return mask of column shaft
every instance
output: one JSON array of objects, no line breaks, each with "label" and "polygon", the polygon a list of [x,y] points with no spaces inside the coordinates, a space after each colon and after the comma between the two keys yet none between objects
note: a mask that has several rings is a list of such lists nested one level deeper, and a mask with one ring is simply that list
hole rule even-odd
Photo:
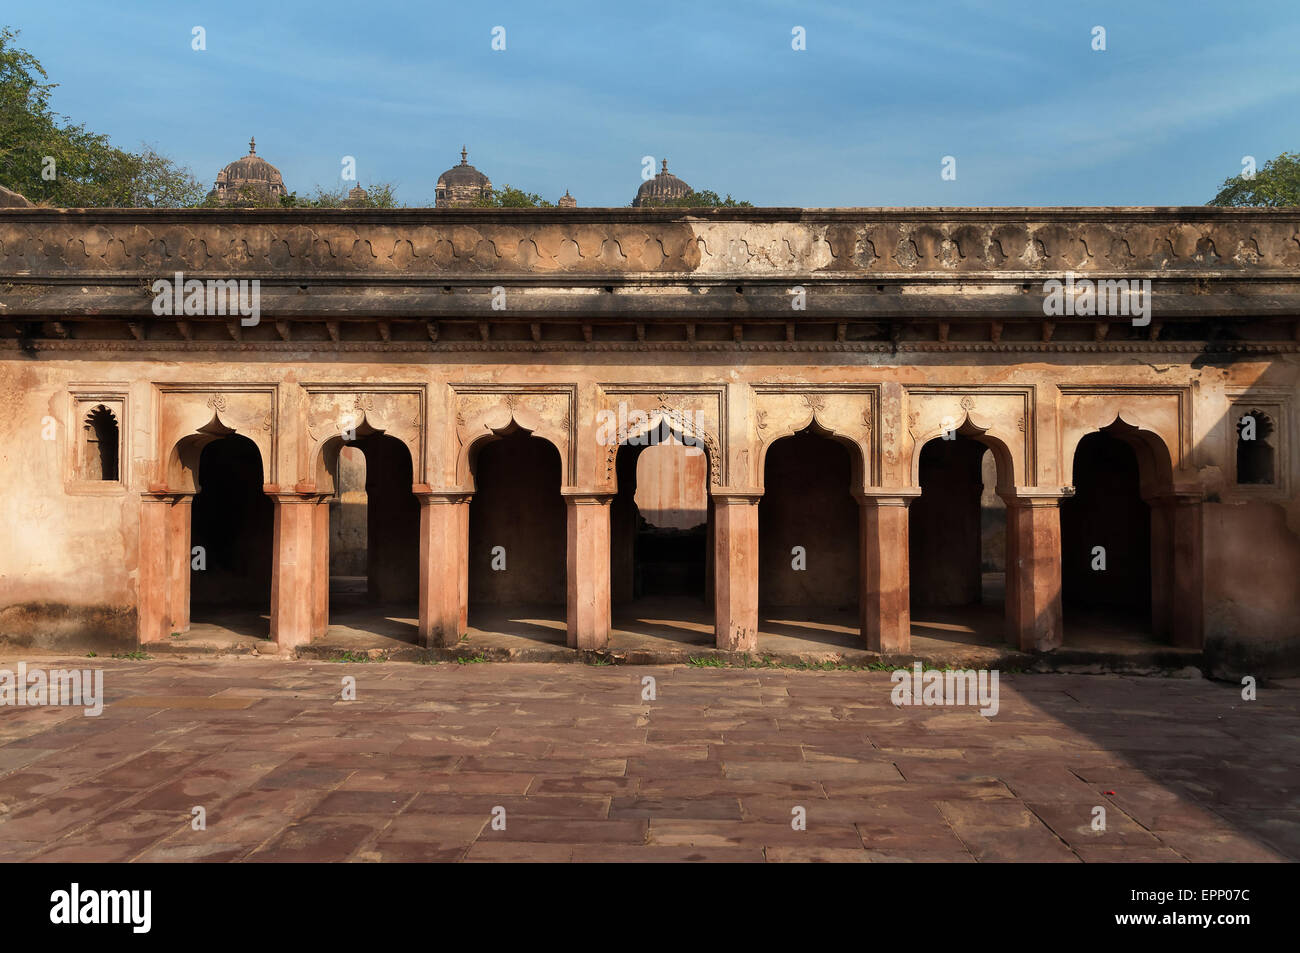
[{"label": "column shaft", "polygon": [[1008,641],[1023,651],[1049,651],[1061,646],[1063,637],[1063,620],[1061,596],[1061,549],[1059,501],[1053,498],[1013,499],[1007,499],[1007,543],[1005,612]]},{"label": "column shaft", "polygon": [[860,513],[860,564],[861,570],[860,617],[861,632],[868,650],[885,653],[904,653],[910,651],[910,608],[908,496],[862,498]]},{"label": "column shaft", "polygon": [[284,651],[311,641],[314,603],[313,584],[313,542],[317,496],[281,494],[275,496],[274,541],[271,610],[271,637]]},{"label": "column shaft", "polygon": [[422,647],[455,646],[467,628],[468,563],[468,524],[469,494],[436,494],[418,493],[420,504],[419,591],[419,614],[418,639]]},{"label": "column shaft", "polygon": [[610,505],[612,494],[566,495],[567,515],[567,643],[570,647],[588,650],[602,648],[609,642],[611,610],[610,587]]},{"label": "column shaft", "polygon": [[755,652],[758,647],[758,494],[720,495],[713,496],[714,528],[714,588],[715,642],[719,649],[742,652]]},{"label": "column shaft", "polygon": [[169,582],[172,576],[169,560],[169,514],[173,506],[169,497],[144,496],[142,500],[137,605],[137,639],[141,643],[165,640],[170,633],[171,611],[169,605]]}]

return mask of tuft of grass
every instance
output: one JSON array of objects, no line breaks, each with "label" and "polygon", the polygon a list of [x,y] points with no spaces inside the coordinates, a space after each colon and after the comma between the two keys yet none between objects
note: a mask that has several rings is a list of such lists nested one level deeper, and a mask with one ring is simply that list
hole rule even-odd
[{"label": "tuft of grass", "polygon": [[694,667],[701,668],[716,668],[729,667],[729,663],[723,659],[715,656],[703,656],[697,657],[693,656],[688,658],[688,664]]},{"label": "tuft of grass", "polygon": [[481,652],[471,656],[462,656],[455,659],[456,663],[461,665],[468,664],[485,663],[490,660]]},{"label": "tuft of grass", "polygon": [[339,663],[371,663],[384,662],[388,661],[387,657],[382,655],[377,658],[371,658],[367,653],[345,650],[330,658],[329,661]]},{"label": "tuft of grass", "polygon": [[140,650],[124,653],[116,653],[111,656],[113,659],[130,660],[152,660],[152,656]]}]

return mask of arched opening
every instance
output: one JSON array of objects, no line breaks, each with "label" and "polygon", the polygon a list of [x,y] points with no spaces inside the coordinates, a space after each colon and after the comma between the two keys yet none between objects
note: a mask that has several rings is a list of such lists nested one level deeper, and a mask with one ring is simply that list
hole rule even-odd
[{"label": "arched opening", "polygon": [[1143,482],[1138,449],[1131,440],[1121,439],[1106,429],[1081,438],[1073,458],[1074,496],[1063,500],[1060,507],[1061,536],[1062,600],[1065,623],[1065,644],[1075,646],[1104,647],[1116,638],[1151,639],[1153,627],[1153,554],[1152,510],[1142,496]]},{"label": "arched opening", "polygon": [[1268,415],[1258,410],[1253,410],[1236,421],[1236,483],[1240,485],[1269,485],[1275,482],[1274,448],[1271,440],[1274,430],[1273,421]]},{"label": "arched opening", "polygon": [[909,514],[909,581],[914,648],[917,639],[992,645],[1004,641],[1006,509],[996,487],[1011,480],[1001,480],[1003,466],[992,449],[970,433],[959,431],[930,440],[922,448],[917,470],[921,495],[912,501]]},{"label": "arched opening", "polygon": [[197,489],[191,507],[190,604],[191,631],[201,624],[263,638],[269,635],[274,534],[274,502],[263,491],[263,466],[260,452],[251,439],[230,432],[206,443],[199,453],[195,480]]},{"label": "arched opening", "polygon": [[841,442],[811,429],[778,440],[767,450],[764,466],[764,492],[759,504],[759,649],[798,651],[805,646],[788,640],[811,640],[848,648],[862,648],[858,614],[860,591],[860,505],[852,494],[854,471],[852,454]]},{"label": "arched opening", "polygon": [[96,481],[119,481],[119,456],[120,434],[118,422],[112,411],[100,403],[88,413],[83,424],[82,449],[82,479]]},{"label": "arched opening", "polygon": [[705,447],[692,436],[676,433],[665,420],[646,433],[632,435],[616,449],[617,494],[611,503],[610,569],[611,603],[615,630],[675,643],[711,644],[713,637],[712,598],[712,505],[709,495],[709,459]]},{"label": "arched opening", "polygon": [[563,464],[555,445],[514,426],[496,438],[477,445],[470,460],[474,488],[469,514],[468,626],[476,631],[475,643],[492,645],[494,637],[511,636],[562,645],[566,642],[566,556],[567,544],[566,505],[561,493]]},{"label": "arched opening", "polygon": [[379,431],[358,429],[356,439],[340,443],[333,466],[335,492],[329,503],[329,583],[330,637],[335,640],[352,632],[384,635],[413,643],[417,637],[420,504],[412,491],[413,467],[410,451],[402,441]]}]

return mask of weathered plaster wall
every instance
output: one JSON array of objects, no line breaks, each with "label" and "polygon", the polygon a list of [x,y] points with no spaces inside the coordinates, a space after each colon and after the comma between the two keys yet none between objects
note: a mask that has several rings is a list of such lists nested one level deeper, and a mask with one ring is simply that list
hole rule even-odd
[{"label": "weathered plaster wall", "polygon": [[[763,490],[768,447],[810,426],[834,435],[849,455],[855,492],[906,498],[918,488],[921,446],[953,425],[989,446],[997,459],[1001,494],[1023,502],[1056,499],[1072,484],[1075,449],[1086,435],[1114,424],[1137,449],[1144,492],[1177,501],[1182,552],[1191,547],[1204,577],[1206,642],[1253,664],[1283,658],[1297,639],[1293,547],[1300,531],[1297,399],[1300,395],[1300,225],[1289,210],[1162,209],[546,210],[547,214],[461,210],[328,213],[14,210],[0,212],[0,400],[0,513],[13,540],[0,548],[0,635],[18,639],[121,638],[131,631],[142,568],[158,575],[140,541],[142,498],[183,500],[204,444],[233,430],[258,446],[264,486],[282,508],[333,492],[323,461],[342,430],[359,425],[404,443],[419,493],[468,493],[480,442],[519,427],[553,446],[561,485],[575,494],[614,491],[616,449],[597,440],[597,412],[631,404],[655,424],[665,413],[690,413],[706,451],[710,492],[742,501]],[[1119,320],[1045,318],[1042,282],[1067,272],[1155,281],[1154,320],[1148,329]],[[263,279],[262,320],[254,327],[212,316],[154,316],[150,281],[176,273]],[[86,401],[112,404],[124,424],[121,485],[91,486],[75,481],[75,439]],[[1234,424],[1253,409],[1276,418],[1277,482],[1266,487],[1235,484]],[[729,508],[724,539],[750,540],[744,506]],[[1268,597],[1246,604],[1238,595],[1267,579]],[[300,517],[288,533],[301,544],[310,538]]]},{"label": "weathered plaster wall", "polygon": [[[130,641],[139,551],[139,493],[167,475],[157,428],[167,422],[165,387],[187,386],[208,419],[221,413],[205,403],[239,385],[267,385],[277,396],[268,446],[280,486],[313,479],[305,401],[298,395],[304,378],[355,391],[359,381],[378,380],[428,393],[420,482],[455,486],[456,412],[443,410],[448,382],[477,382],[485,388],[521,393],[515,414],[527,419],[531,403],[561,426],[568,405],[528,397],[529,386],[564,382],[591,412],[605,387],[644,379],[644,367],[614,362],[568,362],[552,359],[525,367],[506,362],[414,365],[383,355],[363,363],[287,363],[252,354],[239,362],[198,359],[161,361],[11,359],[0,362],[0,396],[15,410],[0,421],[0,462],[5,490],[0,499],[10,536],[0,551],[0,618],[6,638],[56,644],[71,638]],[[997,420],[980,417],[985,391],[1030,387],[1034,394],[1033,453],[1014,447],[1018,484],[1051,488],[1070,484],[1072,461],[1060,457],[1061,406],[1093,426],[1111,422],[1116,414],[1161,431],[1176,457],[1183,430],[1190,458],[1184,476],[1215,495],[1204,522],[1207,641],[1230,645],[1247,659],[1286,654],[1297,635],[1297,536],[1295,414],[1291,413],[1279,467],[1287,486],[1241,489],[1229,483],[1233,424],[1228,393],[1285,395],[1294,407],[1297,367],[1292,357],[1197,368],[1124,356],[1073,356],[1017,364],[1005,357],[984,360],[974,386],[970,368],[949,358],[921,356],[905,366],[865,355],[810,362],[806,354],[784,364],[742,353],[726,365],[699,359],[657,365],[654,386],[642,389],[719,413],[717,393],[726,394],[726,425],[708,424],[729,442],[712,448],[710,461],[725,455],[713,485],[760,486],[757,464],[766,430],[757,426],[750,382],[815,392],[844,382],[879,384],[883,397],[871,480],[881,485],[910,486],[917,442],[926,437],[931,403],[976,423],[996,430]],[[71,477],[71,393],[116,392],[126,399],[122,487],[79,486]],[[569,486],[601,487],[606,481],[606,454],[589,435],[558,441],[572,462]],[[1132,387],[1132,392],[1097,410],[1078,395],[1058,393],[1058,386]],[[1184,421],[1165,419],[1162,387],[1185,392]],[[518,596],[554,593],[563,582],[561,573],[521,589]],[[992,396],[994,415],[1003,419],[1013,404]],[[46,417],[54,420],[53,440],[41,439]],[[581,436],[587,420],[576,416],[568,425]],[[830,418],[836,412],[833,395],[820,413]],[[972,408],[964,411],[960,398],[973,395]]]}]

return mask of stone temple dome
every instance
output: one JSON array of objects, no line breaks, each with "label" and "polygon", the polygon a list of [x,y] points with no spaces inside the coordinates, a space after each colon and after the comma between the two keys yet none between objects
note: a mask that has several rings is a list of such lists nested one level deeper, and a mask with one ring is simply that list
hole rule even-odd
[{"label": "stone temple dome", "polygon": [[229,164],[218,173],[214,187],[208,196],[224,204],[231,204],[257,197],[267,200],[277,200],[287,193],[281,174],[277,168],[255,153],[255,139],[250,139],[248,155]]},{"label": "stone temple dome", "polygon": [[488,177],[467,162],[467,150],[462,147],[460,164],[444,172],[437,180],[435,206],[440,208],[471,205],[479,199],[488,197],[492,191],[492,184]]},{"label": "stone temple dome", "polygon": [[661,172],[654,177],[642,183],[632,203],[633,208],[651,204],[664,204],[687,195],[693,190],[686,182],[668,172],[666,159],[663,159]]}]

